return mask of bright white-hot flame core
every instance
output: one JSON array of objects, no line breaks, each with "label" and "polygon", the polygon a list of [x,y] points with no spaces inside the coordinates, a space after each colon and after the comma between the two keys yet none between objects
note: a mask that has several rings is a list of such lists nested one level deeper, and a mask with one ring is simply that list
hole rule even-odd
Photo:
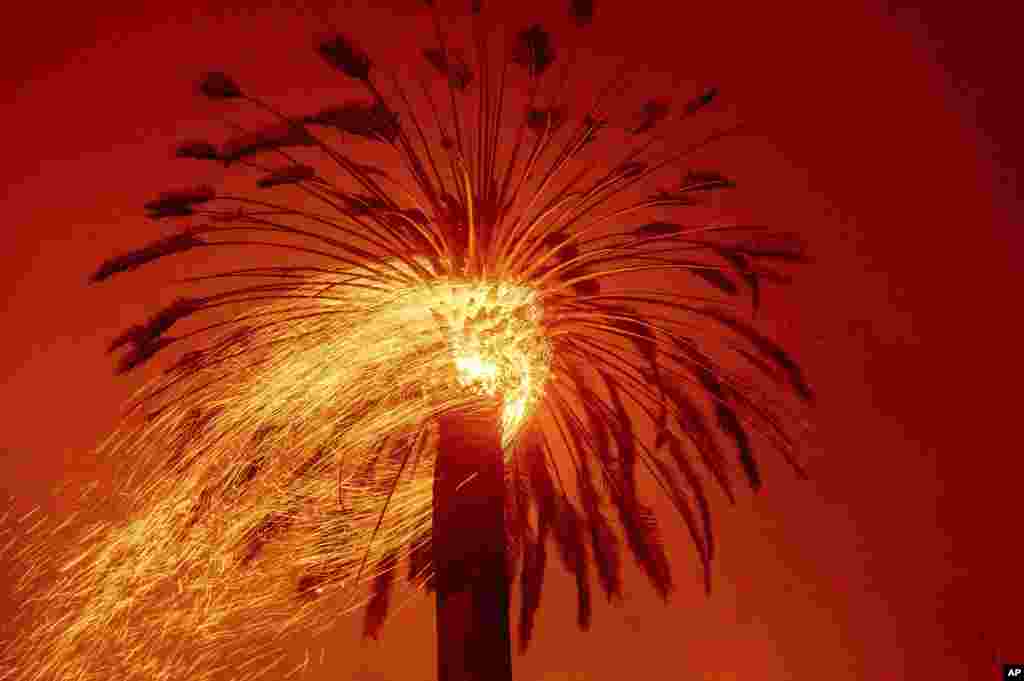
[{"label": "bright white-hot flame core", "polygon": [[495,392],[498,375],[498,369],[496,364],[485,360],[477,355],[462,355],[454,358],[458,374],[464,385],[479,383],[484,385],[487,392],[491,393]]}]

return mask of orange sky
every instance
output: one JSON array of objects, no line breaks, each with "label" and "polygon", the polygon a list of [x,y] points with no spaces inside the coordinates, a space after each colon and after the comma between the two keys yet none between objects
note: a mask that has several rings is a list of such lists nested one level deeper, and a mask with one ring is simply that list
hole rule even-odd
[{"label": "orange sky", "polygon": [[[818,391],[817,432],[806,453],[813,480],[798,483],[769,455],[764,493],[719,511],[715,592],[703,598],[684,528],[663,516],[679,588],[670,607],[663,606],[636,569],[627,567],[627,601],[618,609],[596,602],[592,632],[576,632],[572,581],[553,560],[531,650],[514,661],[516,679],[554,681],[638,679],[996,679],[991,656],[1024,661],[1024,588],[1012,578],[1024,563],[1024,551],[1010,524],[1019,516],[1023,470],[1015,431],[1021,323],[1010,295],[1021,265],[1019,183],[1013,163],[1019,76],[1002,58],[1015,47],[1011,17],[987,13],[978,2],[966,16],[848,1],[797,5],[725,3],[599,3],[593,50],[636,60],[638,89],[678,87],[682,97],[711,81],[755,132],[721,149],[722,169],[738,177],[743,207],[760,221],[807,233],[819,264],[801,271],[793,288],[766,296],[765,324],[797,351]],[[70,505],[46,501],[47,487],[60,480],[87,480],[92,471],[85,452],[111,428],[138,378],[114,378],[103,347],[114,334],[174,297],[159,266],[97,288],[85,287],[86,276],[111,252],[148,242],[166,228],[143,219],[141,204],[159,191],[195,181],[195,167],[168,158],[175,140],[212,134],[216,107],[192,95],[193,78],[204,69],[222,69],[273,102],[303,101],[339,79],[310,50],[319,15],[356,34],[373,54],[432,45],[420,2],[403,0],[299,13],[262,3],[129,3],[115,0],[107,14],[32,2],[8,20],[0,76],[5,138],[0,174],[4,224],[0,257],[0,410],[0,487],[19,511],[40,502],[64,512]],[[433,678],[432,602],[426,599],[392,617],[379,644],[359,642],[360,618],[343,619],[329,639],[309,642],[316,656],[325,645],[325,665],[309,679],[417,680]]]}]

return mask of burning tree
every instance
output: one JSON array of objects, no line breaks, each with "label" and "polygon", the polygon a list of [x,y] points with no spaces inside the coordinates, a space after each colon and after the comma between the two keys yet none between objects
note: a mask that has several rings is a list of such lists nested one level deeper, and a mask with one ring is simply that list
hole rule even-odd
[{"label": "burning tree", "polygon": [[[747,319],[742,293],[757,307],[761,285],[788,281],[782,267],[807,261],[799,237],[761,227],[695,220],[709,196],[735,186],[724,174],[688,166],[693,155],[733,130],[716,131],[695,144],[665,150],[663,128],[695,116],[718,95],[710,88],[674,109],[665,97],[642,102],[632,123],[612,121],[605,108],[606,86],[587,110],[572,111],[560,97],[553,39],[537,24],[503,37],[474,2],[470,51],[455,46],[438,11],[432,13],[437,43],[422,53],[441,85],[424,85],[418,106],[410,85],[379,66],[350,38],[336,34],[316,46],[323,60],[364,91],[361,96],[303,115],[286,114],[246,92],[226,73],[207,73],[198,86],[206,98],[247,102],[272,118],[263,127],[236,130],[223,144],[187,140],[176,156],[255,171],[257,191],[237,195],[205,185],[165,192],[145,205],[149,218],[182,222],[179,232],[102,263],[91,279],[97,283],[169,256],[213,248],[262,250],[279,256],[274,263],[192,276],[182,282],[197,289],[111,341],[123,374],[174,348],[182,352],[133,398],[123,424],[101,449],[116,460],[130,462],[121,488],[130,508],[124,519],[93,524],[48,588],[17,654],[32,661],[19,679],[213,677],[221,657],[250,679],[276,650],[266,639],[288,629],[323,630],[343,611],[365,606],[365,634],[379,635],[401,565],[414,589],[437,593],[439,679],[511,679],[509,591],[519,581],[521,649],[530,639],[551,543],[577,584],[579,627],[591,624],[591,570],[607,599],[619,598],[622,542],[664,600],[674,587],[655,515],[637,488],[643,476],[662,489],[689,530],[709,591],[715,546],[707,486],[710,480],[733,502],[735,469],[754,491],[762,485],[754,447],[773,446],[801,476],[792,433],[796,411],[812,394],[795,361]],[[376,145],[399,169],[353,160],[345,143],[353,138]],[[570,16],[582,32],[593,17],[590,2],[572,2]],[[524,76],[528,94],[517,99],[508,82]],[[652,192],[651,179],[675,174],[669,185]]]}]

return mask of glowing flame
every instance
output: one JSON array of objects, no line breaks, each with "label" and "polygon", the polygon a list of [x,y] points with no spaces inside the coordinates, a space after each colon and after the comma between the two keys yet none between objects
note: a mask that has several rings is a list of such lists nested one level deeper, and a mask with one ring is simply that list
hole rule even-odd
[{"label": "glowing flame", "polygon": [[455,357],[455,363],[461,382],[466,386],[478,383],[485,385],[488,394],[494,394],[496,387],[498,375],[498,368],[496,364],[488,361],[478,355],[465,355]]},{"label": "glowing flame", "polygon": [[435,298],[432,308],[435,320],[447,338],[457,381],[460,385],[477,393],[503,398],[502,427],[503,444],[509,445],[540,395],[549,370],[550,350],[540,327],[541,312],[535,302],[535,294],[531,289],[506,283],[470,282],[448,283],[442,288],[448,295]]}]

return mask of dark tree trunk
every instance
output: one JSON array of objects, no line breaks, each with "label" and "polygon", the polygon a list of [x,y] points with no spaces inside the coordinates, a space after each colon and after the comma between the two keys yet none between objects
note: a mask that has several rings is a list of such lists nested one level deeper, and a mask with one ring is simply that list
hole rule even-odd
[{"label": "dark tree trunk", "polygon": [[489,408],[481,414],[448,414],[439,420],[439,441],[433,493],[433,557],[436,568],[436,614],[438,666],[438,681],[512,681],[509,615],[509,581],[506,573],[504,511],[504,483],[499,411]]}]

